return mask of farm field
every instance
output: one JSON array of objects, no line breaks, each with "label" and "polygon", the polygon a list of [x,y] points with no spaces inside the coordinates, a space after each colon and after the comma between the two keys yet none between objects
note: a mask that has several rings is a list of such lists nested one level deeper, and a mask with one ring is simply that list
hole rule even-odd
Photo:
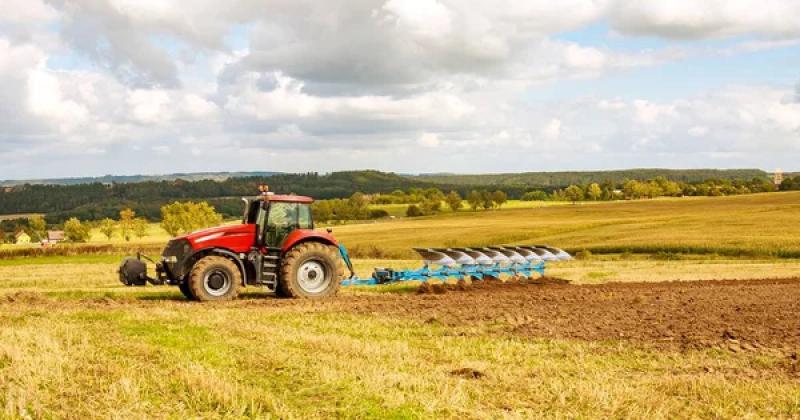
[{"label": "farm field", "polygon": [[[572,205],[568,202],[554,201],[532,201],[508,200],[499,210],[518,209],[529,209],[555,206]],[[409,204],[376,204],[370,205],[370,209],[381,209],[386,211],[390,216],[401,217],[405,217]],[[468,201],[462,201],[462,209],[457,210],[459,213],[470,212]],[[581,203],[584,205],[600,204],[603,202],[593,202],[589,201]],[[443,205],[442,210],[446,213],[452,211],[448,207]]]},{"label": "farm field", "polygon": [[[450,212],[446,210],[434,216],[373,221],[342,225],[332,225],[336,237],[357,256],[408,259],[417,257],[410,248],[418,246],[483,246],[510,243],[530,244],[545,243],[575,251],[586,249],[596,253],[642,253],[717,254],[731,256],[779,256],[800,258],[800,244],[796,239],[800,234],[800,224],[794,223],[800,215],[800,192],[786,192],[724,197],[693,197],[611,202],[554,203],[513,201],[499,210]],[[146,237],[126,242],[116,233],[110,241],[96,229],[91,230],[89,244],[140,245],[161,246],[170,236],[156,224],[151,224]],[[406,205],[381,205],[393,207],[405,209]]]},{"label": "farm field", "polygon": [[[584,259],[550,264],[546,272],[551,279],[527,284],[476,284],[466,289],[418,295],[413,285],[342,289],[338,297],[320,301],[274,299],[251,288],[237,301],[206,305],[186,301],[175,287],[128,288],[118,283],[115,272],[120,255],[97,254],[0,259],[0,409],[5,417],[269,417],[292,418],[349,417],[365,418],[694,417],[800,417],[800,259],[792,258],[800,228],[792,223],[800,213],[800,194],[790,193],[725,198],[665,200],[470,212],[333,227],[335,236],[363,257],[355,260],[357,272],[366,277],[374,266],[418,267],[408,248],[419,245],[484,245],[513,242],[546,243],[572,249],[592,249],[594,253]],[[133,244],[150,247],[167,239],[153,224],[151,236]],[[364,258],[383,251],[385,258]]]},{"label": "farm field", "polygon": [[[9,416],[102,417],[139,417],[159,412],[176,416],[380,417],[617,416],[666,418],[680,416],[798,416],[800,387],[796,351],[800,342],[799,280],[653,283],[630,282],[593,284],[597,279],[580,280],[603,261],[575,261],[551,270],[578,278],[572,285],[492,285],[441,294],[419,295],[406,288],[346,289],[338,297],[319,302],[273,299],[252,290],[237,301],[208,305],[186,302],[175,289],[166,287],[127,288],[117,283],[109,256],[95,256],[69,262],[54,260],[26,266],[7,259],[1,268],[0,323],[0,386],[4,413]],[[714,265],[716,272],[737,272],[741,267],[799,269],[798,261],[694,261],[698,265]],[[628,270],[658,267],[661,276],[680,273],[684,262],[628,261]],[[380,261],[359,261],[360,272]]]},{"label": "farm field", "polygon": [[513,243],[528,244],[548,244],[572,250],[588,249],[593,252],[612,253],[632,252],[653,253],[662,252],[761,256],[776,255],[800,257],[800,224],[796,223],[800,215],[800,192],[789,192],[727,197],[664,199],[552,206],[480,212],[445,212],[436,216],[334,227],[335,235],[357,255],[399,258],[414,258],[411,246],[482,246]]}]

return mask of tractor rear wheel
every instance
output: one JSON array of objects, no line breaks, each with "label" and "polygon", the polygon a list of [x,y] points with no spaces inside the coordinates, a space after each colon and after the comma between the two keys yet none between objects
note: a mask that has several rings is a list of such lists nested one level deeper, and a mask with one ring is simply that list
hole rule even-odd
[{"label": "tractor rear wheel", "polygon": [[280,284],[280,294],[287,297],[306,298],[321,298],[333,295],[337,292],[344,275],[344,264],[339,255],[338,248],[316,242],[307,242],[296,246],[286,253],[282,261]]},{"label": "tractor rear wheel", "polygon": [[235,263],[227,258],[219,256],[206,256],[195,263],[191,271],[188,281],[189,289],[192,295],[199,301],[211,301],[230,300],[235,298],[238,294],[242,279],[239,269]]}]

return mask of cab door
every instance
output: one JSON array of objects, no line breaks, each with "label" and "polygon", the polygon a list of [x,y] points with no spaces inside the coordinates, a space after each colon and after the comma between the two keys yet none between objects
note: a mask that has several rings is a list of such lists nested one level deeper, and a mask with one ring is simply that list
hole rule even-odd
[{"label": "cab door", "polygon": [[274,202],[270,202],[265,229],[264,242],[267,247],[280,248],[287,236],[298,227],[298,203]]}]

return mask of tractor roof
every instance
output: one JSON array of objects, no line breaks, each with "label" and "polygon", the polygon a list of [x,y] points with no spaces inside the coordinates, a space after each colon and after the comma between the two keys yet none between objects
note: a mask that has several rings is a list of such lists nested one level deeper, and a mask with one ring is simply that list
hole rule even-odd
[{"label": "tractor roof", "polygon": [[[279,202],[302,203],[309,204],[313,202],[313,198],[307,196],[293,195],[286,195],[270,194],[265,197],[271,202]],[[255,199],[260,200],[264,200],[265,196],[260,196]]]}]

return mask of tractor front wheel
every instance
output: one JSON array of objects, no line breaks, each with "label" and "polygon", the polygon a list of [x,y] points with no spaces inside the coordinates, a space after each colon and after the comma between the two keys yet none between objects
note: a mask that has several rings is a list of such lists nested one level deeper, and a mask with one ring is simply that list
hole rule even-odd
[{"label": "tractor front wheel", "polygon": [[344,265],[339,255],[338,248],[315,242],[307,242],[296,246],[286,253],[281,269],[280,294],[287,297],[310,298],[322,298],[336,294],[344,275]]},{"label": "tractor front wheel", "polygon": [[189,290],[194,297],[200,301],[211,301],[230,300],[235,298],[239,292],[239,288],[242,283],[242,278],[239,269],[235,263],[227,258],[219,256],[206,256],[195,263],[192,269],[188,280]]},{"label": "tractor front wheel", "polygon": [[194,300],[196,299],[191,290],[188,280],[180,284],[179,288],[181,292],[186,298],[190,300]]}]

